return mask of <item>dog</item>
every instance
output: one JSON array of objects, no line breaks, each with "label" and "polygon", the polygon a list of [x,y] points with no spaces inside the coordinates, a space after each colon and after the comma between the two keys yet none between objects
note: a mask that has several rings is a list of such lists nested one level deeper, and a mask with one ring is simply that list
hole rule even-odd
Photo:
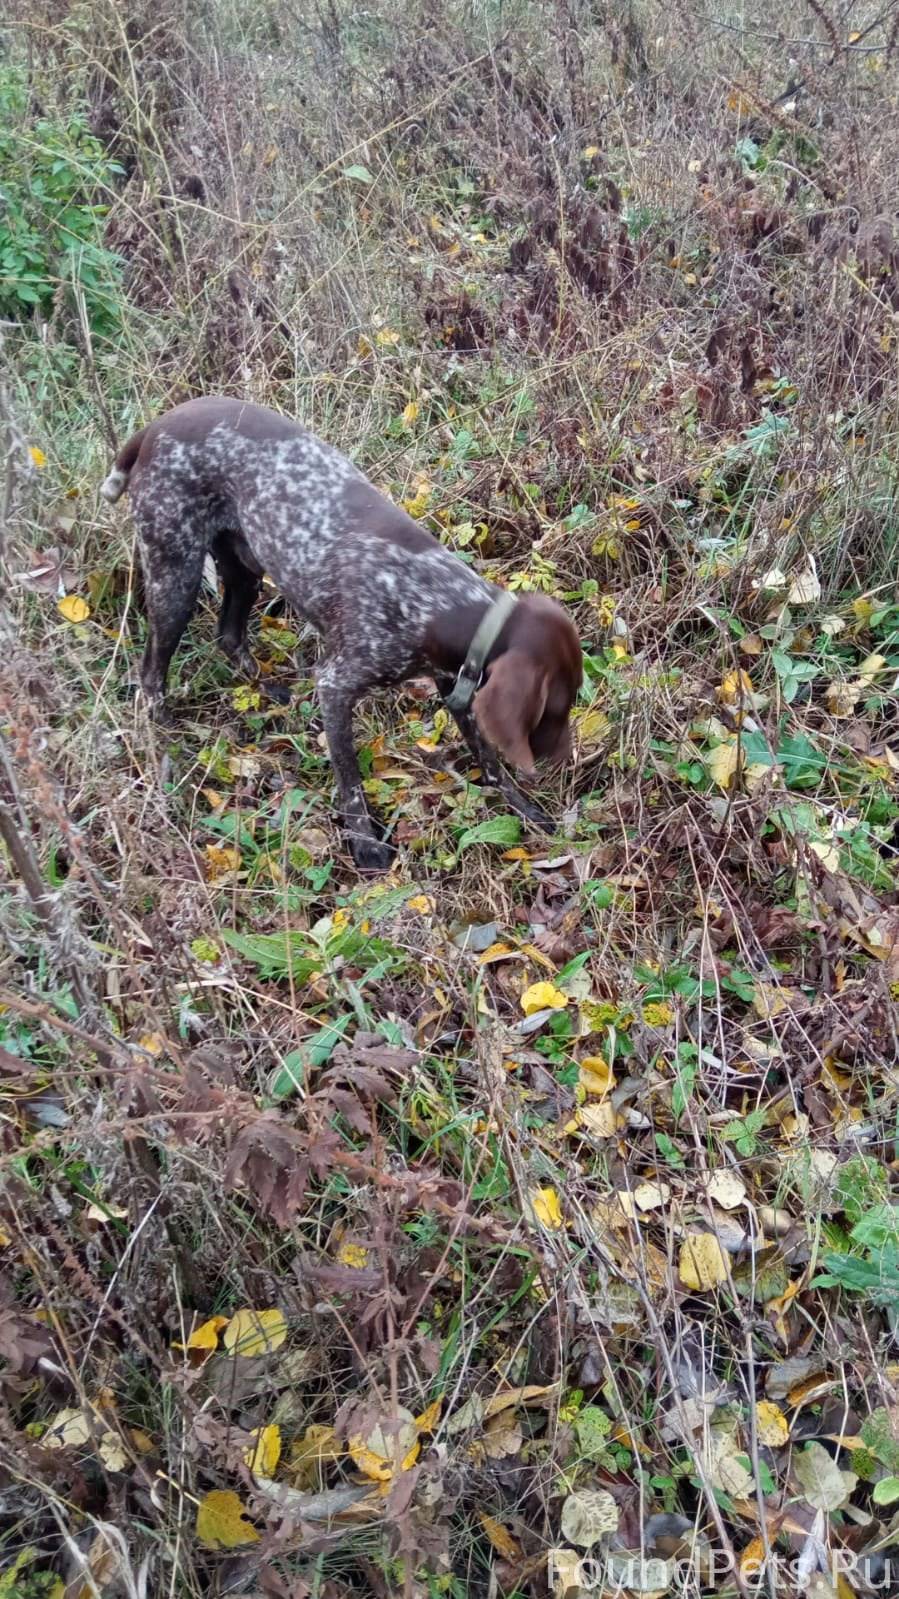
[{"label": "dog", "polygon": [[494,752],[533,777],[538,758],[561,764],[570,754],[569,714],[582,681],[582,654],[576,629],[563,608],[546,596],[527,592],[515,597],[486,581],[387,498],[339,451],[277,412],[229,397],[203,397],[181,404],[150,423],[123,446],[100,492],[112,503],[129,491],[144,581],[149,637],[139,676],[151,713],[162,710],[170,661],[195,607],[208,555],[215,561],[223,591],[218,642],[238,670],[256,674],[247,642],[248,619],[265,573],[320,636],[325,651],[317,672],[317,690],[344,826],[356,865],[365,872],[388,869],[394,853],[368,808],[353,740],[352,709],[365,692],[422,674],[433,677],[487,783],[497,788],[514,811],[550,832],[551,821],[500,768]]}]

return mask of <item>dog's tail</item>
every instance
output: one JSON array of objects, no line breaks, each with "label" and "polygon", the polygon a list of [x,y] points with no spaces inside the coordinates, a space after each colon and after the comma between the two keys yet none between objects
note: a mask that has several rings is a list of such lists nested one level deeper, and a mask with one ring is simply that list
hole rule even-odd
[{"label": "dog's tail", "polygon": [[110,502],[115,503],[127,489],[130,477],[135,465],[147,431],[146,427],[133,436],[118,453],[113,468],[100,487],[99,493]]}]

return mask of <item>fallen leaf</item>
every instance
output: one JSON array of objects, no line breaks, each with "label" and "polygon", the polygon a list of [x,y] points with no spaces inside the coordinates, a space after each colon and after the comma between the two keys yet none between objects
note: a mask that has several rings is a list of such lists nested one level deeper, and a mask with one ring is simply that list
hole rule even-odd
[{"label": "fallen leaf", "polygon": [[888,666],[888,661],[883,655],[875,652],[869,655],[859,666],[859,675],[861,679],[872,679]]},{"label": "fallen leaf", "polygon": [[240,851],[235,846],[221,845],[210,843],[205,846],[206,864],[206,876],[208,881],[213,882],[217,881],[229,874],[240,869],[241,863]]},{"label": "fallen leaf", "polygon": [[432,901],[427,895],[421,894],[412,897],[406,901],[407,908],[420,914],[425,915],[433,914],[434,906]]},{"label": "fallen leaf", "polygon": [[756,1405],[756,1425],[759,1442],[769,1448],[780,1448],[788,1439],[790,1430],[788,1421],[781,1408],[769,1400],[761,1400]]},{"label": "fallen leaf", "polygon": [[549,1186],[535,1191],[532,1196],[532,1203],[534,1216],[539,1223],[551,1230],[559,1230],[563,1225],[563,1217],[557,1191]]},{"label": "fallen leaf", "polygon": [[398,1406],[394,1416],[388,1420],[376,1423],[367,1436],[354,1435],[348,1439],[348,1452],[360,1471],[374,1481],[388,1483],[397,1473],[409,1470],[415,1463],[421,1448],[416,1420],[408,1410]]},{"label": "fallen leaf", "polygon": [[91,614],[89,605],[82,597],[74,594],[68,594],[61,598],[57,604],[58,611],[66,621],[72,624],[78,624],[86,622]]},{"label": "fallen leaf", "polygon": [[562,1506],[560,1525],[563,1536],[570,1542],[582,1548],[591,1548],[603,1535],[616,1531],[619,1523],[619,1513],[617,1504],[611,1494],[604,1490],[582,1489],[569,1494]]},{"label": "fallen leaf", "polygon": [[731,1169],[726,1167],[717,1169],[710,1177],[707,1188],[709,1198],[724,1209],[729,1210],[738,1208],[746,1200],[746,1188],[741,1177]]},{"label": "fallen leaf", "polygon": [[671,1189],[667,1183],[645,1182],[636,1186],[630,1195],[636,1208],[640,1211],[645,1213],[663,1207],[671,1197]]},{"label": "fallen leaf", "polygon": [[204,1547],[211,1549],[232,1549],[260,1541],[260,1534],[246,1518],[246,1509],[235,1492],[228,1490],[213,1490],[205,1495],[197,1506],[196,1527],[197,1537]]},{"label": "fallen leaf", "polygon": [[416,1427],[420,1433],[433,1434],[439,1424],[443,1403],[443,1395],[436,1399],[415,1419]]},{"label": "fallen leaf", "polygon": [[520,1003],[525,1015],[529,1016],[546,1009],[563,1009],[569,1004],[568,996],[549,982],[541,981],[529,986],[521,996]]},{"label": "fallen leaf", "polygon": [[716,692],[718,698],[723,704],[732,705],[742,704],[744,700],[753,694],[753,685],[750,677],[742,668],[726,674]]},{"label": "fallen leaf", "polygon": [[507,1409],[490,1419],[485,1427],[480,1445],[486,1457],[499,1460],[517,1455],[521,1449],[524,1441],[522,1429],[515,1409]]},{"label": "fallen leaf", "polygon": [[521,1557],[521,1547],[504,1526],[488,1513],[481,1511],[479,1515],[480,1524],[494,1550],[504,1559],[512,1561]]},{"label": "fallen leaf", "polygon": [[419,414],[419,404],[414,400],[407,403],[402,412],[402,418],[403,424],[407,427],[411,427],[417,419]]},{"label": "fallen leaf", "polygon": [[554,1548],[549,1550],[547,1558],[547,1568],[552,1580],[555,1599],[569,1599],[582,1593],[582,1582],[583,1574],[581,1558],[574,1550],[563,1548]]},{"label": "fallen leaf", "polygon": [[56,1449],[86,1445],[91,1439],[91,1423],[88,1414],[80,1408],[65,1408],[58,1412],[42,1435],[40,1441],[43,1447]]},{"label": "fallen leaf", "polygon": [[214,1351],[218,1346],[219,1334],[224,1327],[228,1325],[229,1317],[218,1315],[210,1318],[190,1333],[186,1346],[179,1343],[173,1344],[172,1348],[205,1351]]},{"label": "fallen leaf", "polygon": [[29,446],[28,453],[33,463],[38,470],[43,469],[47,463],[47,458],[44,452],[38,446]]},{"label": "fallen leaf", "polygon": [[223,1346],[233,1354],[245,1357],[275,1353],[284,1343],[287,1335],[287,1324],[283,1311],[275,1308],[258,1311],[250,1308],[239,1309],[232,1317],[223,1332]]},{"label": "fallen leaf", "polygon": [[821,586],[813,559],[809,556],[809,565],[805,572],[797,574],[792,578],[786,601],[793,605],[814,603],[821,599]]},{"label": "fallen leaf", "polygon": [[687,1234],[680,1252],[678,1272],[681,1283],[687,1288],[698,1291],[708,1291],[728,1279],[727,1258],[715,1234],[694,1232]]},{"label": "fallen leaf", "polygon": [[711,780],[724,789],[728,789],[743,764],[743,752],[739,742],[735,736],[719,744],[705,756],[705,761]]},{"label": "fallen leaf", "polygon": [[282,1447],[281,1430],[277,1424],[270,1424],[254,1430],[251,1436],[251,1442],[244,1451],[243,1458],[253,1476],[272,1477],[280,1459]]},{"label": "fallen leaf", "polygon": [[793,1456],[793,1470],[807,1503],[813,1508],[828,1513],[839,1509],[847,1500],[858,1480],[855,1474],[841,1470],[826,1448],[820,1443],[813,1441]]},{"label": "fallen leaf", "polygon": [[615,1086],[615,1079],[610,1065],[601,1057],[586,1057],[580,1062],[579,1081],[586,1093],[602,1098]]},{"label": "fallen leaf", "polygon": [[610,1137],[615,1135],[617,1124],[617,1114],[612,1100],[607,1098],[601,1104],[586,1104],[580,1107],[576,1114],[576,1124],[595,1137]]}]

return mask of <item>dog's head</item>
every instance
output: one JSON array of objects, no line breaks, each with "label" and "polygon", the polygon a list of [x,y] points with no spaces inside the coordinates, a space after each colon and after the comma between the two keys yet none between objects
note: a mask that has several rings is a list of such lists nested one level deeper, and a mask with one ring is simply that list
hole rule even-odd
[{"label": "dog's head", "polygon": [[564,609],[544,595],[523,594],[510,619],[505,647],[486,667],[484,683],[473,699],[474,716],[483,735],[506,759],[528,775],[533,775],[538,759],[560,764],[569,757],[571,745],[569,715],[582,681],[582,657],[577,632]]}]

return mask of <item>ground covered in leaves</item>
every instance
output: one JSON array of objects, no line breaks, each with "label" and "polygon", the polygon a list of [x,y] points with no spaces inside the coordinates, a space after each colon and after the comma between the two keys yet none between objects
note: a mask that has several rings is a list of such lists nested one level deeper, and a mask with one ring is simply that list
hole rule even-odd
[{"label": "ground covered in leaves", "polygon": [[[0,617],[0,1261],[0,1594],[5,1599],[145,1599],[145,1595],[408,1596],[899,1593],[899,881],[897,410],[899,31],[894,5],[799,0],[714,17],[686,4],[519,0],[510,7],[305,5],[39,0],[5,23],[0,68],[3,589]],[[546,795],[558,836],[535,838],[480,788],[424,681],[367,708],[360,725],[366,783],[399,849],[389,877],[361,883],[341,847],[312,683],[316,641],[269,591],[255,620],[260,681],[236,685],[214,650],[214,594],[208,594],[175,665],[172,729],[152,730],[131,692],[144,632],[126,510],[95,498],[115,446],[159,408],[211,389],[247,395],[296,415],[337,444],[459,554],[513,588],[549,591],[573,608],[587,661],[570,773]],[[272,678],[293,686],[289,711],[266,695]]]}]

